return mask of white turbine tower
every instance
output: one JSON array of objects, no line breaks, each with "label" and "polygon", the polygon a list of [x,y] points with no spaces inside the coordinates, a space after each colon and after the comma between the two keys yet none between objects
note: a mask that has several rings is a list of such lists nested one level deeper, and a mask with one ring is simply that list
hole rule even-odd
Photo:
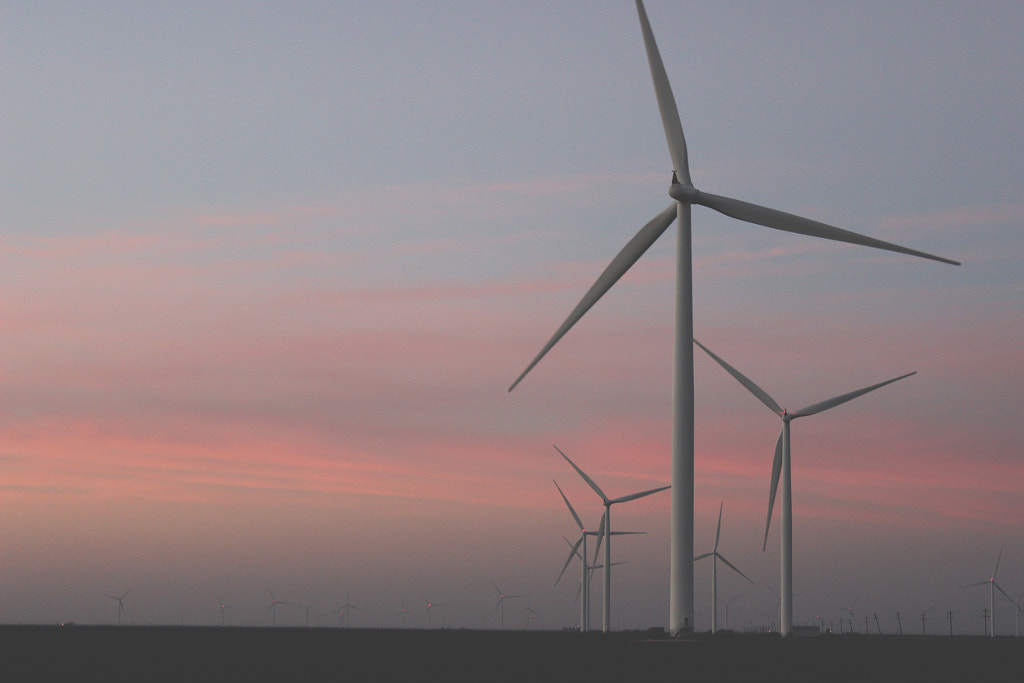
[{"label": "white turbine tower", "polygon": [[[717,609],[718,601],[717,565],[718,559],[753,585],[755,582],[752,580],[725,558],[722,554],[718,552],[718,548],[720,537],[723,502],[720,504],[720,508],[714,546],[712,552],[704,553],[694,558],[695,562],[708,557],[713,557],[712,578],[712,602],[711,633],[717,633]],[[728,617],[725,622],[728,623]]]},{"label": "white turbine tower", "polygon": [[915,374],[913,372],[802,408],[791,412],[784,409],[762,389],[699,342],[693,341],[772,411],[782,419],[783,425],[776,447],[773,465],[765,534],[763,547],[765,548],[777,489],[781,480],[781,582],[781,620],[780,631],[782,636],[788,636],[792,627],[792,510],[790,448],[790,422],[794,419],[813,415],[835,407],[874,390]]},{"label": "white turbine tower", "polygon": [[751,203],[699,191],[692,184],[688,164],[686,144],[673,94],[642,1],[636,3],[661,118],[674,170],[669,192],[674,202],[644,226],[614,258],[547,343],[509,388],[510,393],[558,341],[628,270],[673,222],[677,222],[677,260],[673,386],[671,562],[670,577],[670,631],[672,635],[693,628],[693,487],[694,465],[693,361],[692,274],[690,206],[696,203],[736,219],[779,230],[897,252],[957,265],[957,262]]},{"label": "white turbine tower", "polygon": [[1000,587],[996,581],[996,577],[1003,549],[1001,546],[999,552],[997,559],[991,578],[984,581],[967,585],[961,588],[965,588],[986,585],[990,587],[990,636],[995,637],[994,607],[995,605],[995,591],[997,590],[1008,600],[1016,605],[1016,601],[1007,594],[1002,587]]},{"label": "white turbine tower", "polygon": [[597,484],[556,446],[555,447],[561,456],[569,463],[602,500],[605,508],[603,522],[603,535],[599,538],[597,551],[595,551],[595,559],[601,543],[605,544],[604,575],[603,615],[603,631],[607,633],[611,628],[610,610],[611,561],[610,540],[611,531],[610,510],[612,505],[645,497],[670,488],[670,486],[665,486],[612,499],[608,498]]}]

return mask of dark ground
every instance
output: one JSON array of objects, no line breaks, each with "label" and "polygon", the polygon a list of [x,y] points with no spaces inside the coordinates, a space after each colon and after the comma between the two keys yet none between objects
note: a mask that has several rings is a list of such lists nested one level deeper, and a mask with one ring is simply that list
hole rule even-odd
[{"label": "dark ground", "polygon": [[645,633],[599,634],[441,630],[346,630],[342,629],[49,626],[0,626],[0,681],[16,683],[23,681],[356,681],[600,682],[605,681],[732,681],[843,682],[1023,680],[1024,638],[881,636],[856,635],[782,639],[765,635],[700,635],[678,640],[648,638]]}]

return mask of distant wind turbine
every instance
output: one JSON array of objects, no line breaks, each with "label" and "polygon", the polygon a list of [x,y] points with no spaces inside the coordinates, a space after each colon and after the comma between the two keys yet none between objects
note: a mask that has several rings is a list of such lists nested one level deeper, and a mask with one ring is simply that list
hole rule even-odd
[{"label": "distant wind turbine", "polygon": [[498,594],[498,600],[494,611],[500,611],[500,626],[501,630],[504,630],[504,601],[510,599],[517,599],[523,596],[515,595],[505,595],[493,580],[491,582]]},{"label": "distant wind turbine", "polygon": [[233,607],[233,605],[226,604],[222,601],[218,601],[219,609],[219,613],[221,620],[221,625],[224,626],[225,624],[225,614],[226,610]]},{"label": "distant wind turbine", "polygon": [[346,591],[346,603],[337,610],[339,617],[339,627],[342,627],[342,618],[344,618],[344,626],[348,628],[349,622],[349,610],[354,610],[359,611],[358,607],[351,603],[349,593],[350,592]]},{"label": "distant wind turbine", "polygon": [[757,398],[782,419],[783,425],[775,450],[763,548],[766,547],[769,528],[777,489],[781,478],[782,509],[781,514],[781,575],[782,579],[781,626],[781,636],[790,635],[792,626],[792,507],[790,457],[790,422],[795,419],[813,415],[838,406],[858,397],[916,373],[910,373],[826,400],[792,412],[782,408],[770,395],[695,339],[693,341]]},{"label": "distant wind turbine", "polygon": [[428,630],[431,629],[432,621],[432,608],[440,605],[438,603],[434,603],[428,600],[424,599],[425,607],[425,614],[427,622],[427,626]]},{"label": "distant wind turbine", "polygon": [[779,230],[891,251],[956,265],[958,262],[901,246],[773,209],[697,190],[691,180],[685,139],[673,93],[642,0],[637,0],[636,5],[661,118],[674,171],[668,195],[675,201],[645,225],[613,259],[551,338],[508,389],[513,390],[532,369],[597,301],[617,282],[673,222],[677,222],[676,314],[673,384],[671,563],[670,570],[670,635],[693,629],[693,557],[694,399],[692,338],[693,334],[692,299],[691,205],[698,204],[739,220]]},{"label": "distant wind turbine", "polygon": [[[597,532],[587,531],[579,516],[555,480],[553,480],[555,486],[569,510],[580,531],[580,537],[574,545],[566,539],[571,549],[568,557],[555,583],[556,586],[575,557],[580,557],[582,566],[581,589],[581,632],[589,631],[590,613],[590,575],[595,568],[587,563],[587,548],[586,537],[592,535],[601,537],[604,532],[604,520],[603,515]],[[646,532],[609,532],[613,535],[632,535],[645,533]]]},{"label": "distant wind turbine", "polygon": [[720,535],[723,503],[720,503],[720,508],[714,546],[712,552],[704,553],[694,558],[695,562],[708,557],[713,557],[712,576],[712,608],[711,629],[712,633],[717,633],[717,607],[718,601],[717,565],[718,559],[753,585],[754,582],[724,557],[718,550]]},{"label": "distant wind turbine", "polygon": [[272,619],[272,626],[276,626],[276,609],[278,605],[291,604],[287,602],[277,600],[274,596],[273,592],[268,588],[268,592],[271,598],[271,601],[266,609],[266,611],[271,613]]},{"label": "distant wind turbine", "polygon": [[612,499],[608,498],[598,485],[556,446],[556,450],[564,458],[602,500],[605,508],[604,517],[604,535],[598,539],[598,547],[603,542],[605,546],[604,572],[603,621],[603,631],[607,633],[611,629],[610,612],[611,560],[610,541],[611,531],[610,512],[612,505],[642,498],[672,487],[664,486]]},{"label": "distant wind turbine", "polygon": [[107,597],[118,602],[117,621],[118,625],[121,625],[122,621],[122,616],[126,611],[124,604],[124,600],[131,591],[131,587],[120,596],[108,594]]},{"label": "distant wind turbine", "polygon": [[999,552],[997,559],[991,578],[984,581],[961,587],[966,588],[987,585],[990,587],[990,610],[991,624],[989,636],[995,637],[995,612],[994,608],[995,604],[995,591],[997,590],[1008,600],[1012,603],[1017,604],[996,581],[996,578],[1003,549],[1001,546]]},{"label": "distant wind turbine", "polygon": [[305,613],[305,625],[308,629],[309,625],[309,619],[310,611],[315,601],[313,601],[308,605],[304,605],[296,603],[296,605],[302,609]]}]

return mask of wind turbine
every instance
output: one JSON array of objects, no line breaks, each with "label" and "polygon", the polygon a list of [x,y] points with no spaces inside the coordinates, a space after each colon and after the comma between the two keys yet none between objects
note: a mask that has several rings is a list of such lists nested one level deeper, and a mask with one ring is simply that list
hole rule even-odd
[{"label": "wind turbine", "polygon": [[305,614],[305,625],[308,629],[309,625],[309,618],[310,610],[315,602],[315,600],[308,605],[304,605],[296,603],[298,607],[304,610]]},{"label": "wind turbine", "polygon": [[991,578],[984,581],[961,587],[966,588],[987,585],[990,587],[990,613],[991,621],[990,636],[995,637],[994,607],[995,603],[995,591],[998,590],[1006,599],[1015,604],[1017,603],[996,583],[996,577],[1003,549],[1001,546]]},{"label": "wind turbine", "polygon": [[602,500],[605,508],[603,525],[604,531],[598,542],[598,547],[595,552],[595,559],[601,543],[605,543],[603,613],[603,631],[607,633],[611,628],[610,613],[611,558],[610,543],[611,528],[610,517],[610,510],[612,505],[637,499],[671,488],[669,485],[612,499],[608,498],[598,485],[556,446],[556,450],[569,463]]},{"label": "wind turbine", "polygon": [[507,599],[516,599],[522,597],[518,595],[505,595],[493,580],[491,582],[498,594],[498,601],[495,610],[496,611],[500,610],[500,626],[501,630],[504,630],[504,601]]},{"label": "wind turbine", "polygon": [[119,596],[108,594],[107,597],[117,601],[118,605],[118,611],[117,615],[118,625],[121,625],[122,621],[122,616],[126,611],[124,604],[124,598],[130,593],[131,589],[130,587],[129,589]]},{"label": "wind turbine", "polygon": [[276,626],[276,609],[277,605],[282,604],[292,604],[287,602],[277,600],[271,590],[268,587],[268,592],[271,598],[271,601],[266,609],[266,611],[270,612],[272,616],[272,626]]},{"label": "wind turbine", "polygon": [[723,503],[720,503],[720,510],[714,546],[712,551],[708,553],[704,553],[694,558],[695,562],[708,557],[713,557],[712,580],[712,610],[711,629],[712,633],[717,633],[717,606],[718,602],[717,581],[717,563],[719,559],[729,567],[752,584],[755,583],[718,552],[718,548],[720,536]]},{"label": "wind turbine", "polygon": [[913,372],[820,402],[792,412],[782,408],[772,397],[741,373],[694,339],[693,341],[757,398],[782,419],[783,425],[775,450],[763,549],[766,545],[777,488],[781,479],[781,565],[782,587],[781,636],[787,636],[791,632],[792,624],[792,507],[790,453],[790,422],[795,419],[813,415],[835,407],[879,388],[915,374]]},{"label": "wind turbine", "polygon": [[221,625],[224,626],[225,624],[225,611],[228,609],[233,607],[233,605],[230,605],[218,600],[220,619],[221,617]]},{"label": "wind turbine", "polygon": [[720,601],[725,607],[725,629],[728,630],[729,628],[729,607],[731,603],[735,601],[744,594],[741,593],[728,600]]},{"label": "wind turbine", "polygon": [[670,579],[670,634],[675,635],[693,627],[694,416],[693,352],[690,341],[693,335],[692,298],[691,204],[699,204],[736,219],[779,230],[902,253],[955,265],[959,262],[911,249],[773,209],[696,190],[691,181],[685,139],[675,101],[642,0],[637,0],[636,4],[660,114],[674,170],[669,190],[673,203],[647,223],[613,259],[551,338],[509,388],[510,393],[543,357],[646,251],[673,222],[677,222],[677,259],[673,387],[671,560]]},{"label": "wind turbine", "polygon": [[[571,549],[568,557],[555,583],[556,586],[575,556],[580,557],[582,564],[581,591],[581,633],[589,630],[590,603],[589,578],[595,567],[587,563],[587,550],[586,537],[592,535],[601,537],[604,532],[604,520],[603,515],[597,532],[587,531],[580,518],[555,480],[552,480],[569,510],[580,531],[580,537],[575,544],[566,540]],[[630,535],[642,534],[646,532],[624,532],[609,532],[613,535]]]},{"label": "wind turbine", "polygon": [[440,605],[437,603],[432,603],[431,601],[424,599],[425,607],[425,614],[427,622],[427,626],[428,630],[431,629],[432,615],[432,608]]},{"label": "wind turbine", "polygon": [[349,592],[346,590],[346,603],[339,608],[338,607],[339,623],[339,627],[343,626],[341,620],[344,616],[344,626],[348,628],[349,620],[348,610],[353,610],[359,611],[359,608],[350,602]]}]

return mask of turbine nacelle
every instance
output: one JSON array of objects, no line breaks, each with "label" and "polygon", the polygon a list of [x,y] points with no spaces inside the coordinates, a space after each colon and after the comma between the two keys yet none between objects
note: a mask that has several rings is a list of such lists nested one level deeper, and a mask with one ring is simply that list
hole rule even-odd
[{"label": "turbine nacelle", "polygon": [[677,181],[675,174],[673,174],[673,182],[669,189],[669,196],[679,202],[689,204],[695,203],[700,192],[691,185],[685,185]]}]

